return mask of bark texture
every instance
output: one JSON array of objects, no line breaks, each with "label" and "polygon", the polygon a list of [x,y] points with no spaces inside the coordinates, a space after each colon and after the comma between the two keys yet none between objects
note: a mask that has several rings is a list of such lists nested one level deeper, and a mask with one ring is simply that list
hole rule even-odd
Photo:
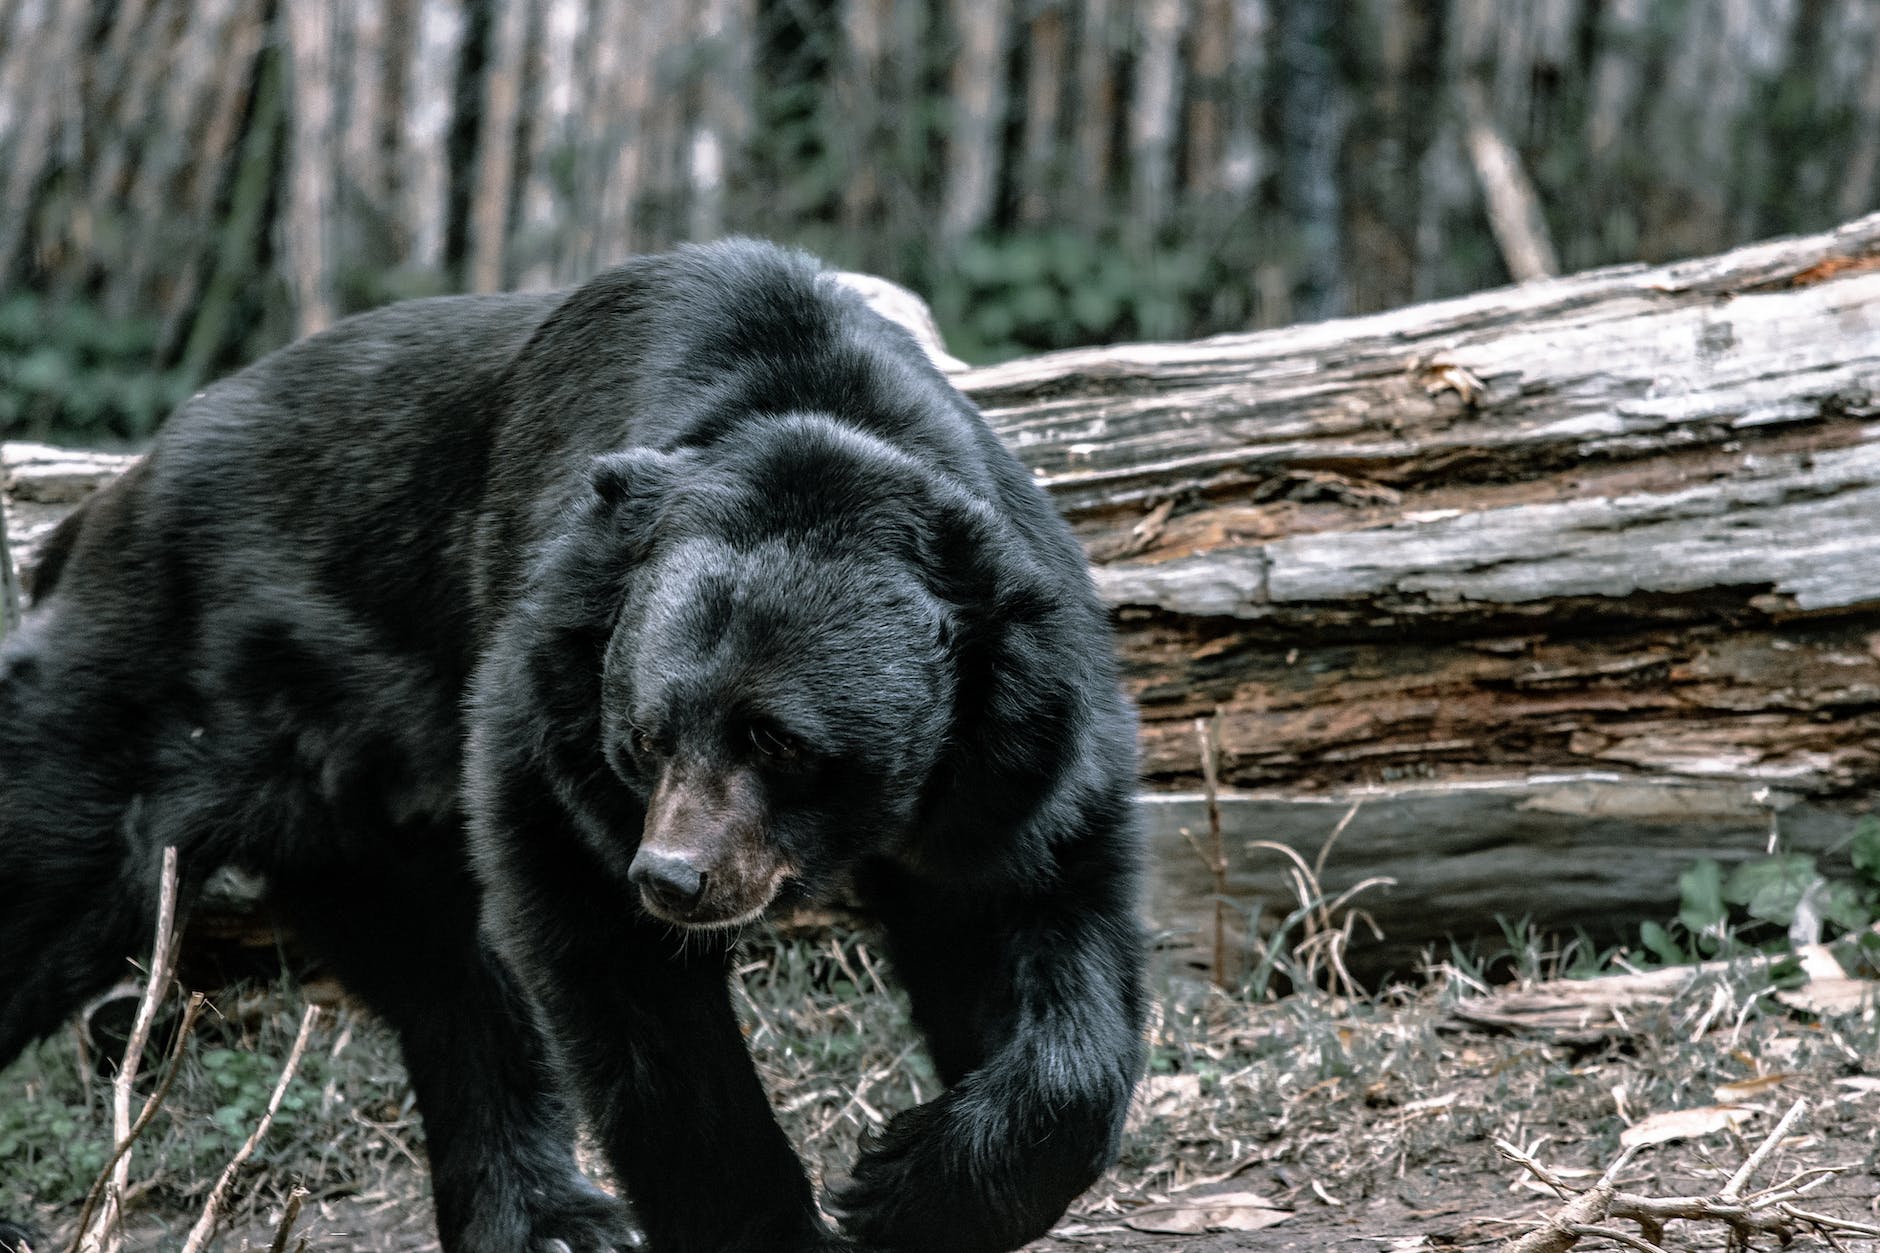
[{"label": "bark texture", "polygon": [[[1694,856],[1758,857],[1774,832],[1794,848],[1832,852],[1880,785],[1880,266],[1880,215],[1829,232],[1665,267],[1612,269],[1361,318],[1198,342],[1070,351],[955,376],[1058,502],[1088,548],[1144,719],[1145,812],[1156,841],[1155,920],[1180,948],[1213,933],[1212,873],[1189,835],[1208,829],[1196,719],[1219,711],[1221,800],[1236,918],[1291,906],[1276,857],[1248,841],[1276,839],[1312,855],[1355,800],[1360,809],[1324,860],[1323,887],[1334,893],[1374,874],[1397,880],[1360,896],[1388,935],[1371,960],[1394,963],[1446,932],[1492,931],[1496,915],[1609,926],[1669,913],[1678,874]],[[12,533],[23,567],[54,517],[124,461],[14,444],[5,448]]]},{"label": "bark texture", "polygon": [[1144,711],[1146,773],[1161,786],[1188,787],[1201,778],[1191,718],[1221,708],[1227,782],[1302,790],[1535,769],[1749,779],[1820,795],[1857,792],[1879,780],[1880,439],[1880,216],[1835,231],[1667,267],[1610,270],[1357,319],[1193,343],[1068,352],[973,372],[960,380],[1055,497],[1087,543]]}]

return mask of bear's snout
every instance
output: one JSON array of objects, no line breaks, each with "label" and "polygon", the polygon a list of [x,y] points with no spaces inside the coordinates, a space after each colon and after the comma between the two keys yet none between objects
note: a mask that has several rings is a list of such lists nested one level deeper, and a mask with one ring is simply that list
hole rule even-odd
[{"label": "bear's snout", "polygon": [[640,844],[627,874],[647,911],[676,925],[705,928],[728,927],[751,921],[772,902],[792,872],[790,864],[768,837],[769,819],[760,786],[747,770],[722,770],[702,762],[669,762],[663,769],[648,806]]}]

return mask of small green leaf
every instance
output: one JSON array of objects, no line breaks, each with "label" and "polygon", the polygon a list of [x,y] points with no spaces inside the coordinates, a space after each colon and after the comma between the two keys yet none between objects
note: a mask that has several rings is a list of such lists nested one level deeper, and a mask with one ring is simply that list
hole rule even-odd
[{"label": "small green leaf", "polygon": [[1799,958],[1791,954],[1780,957],[1770,963],[1766,970],[1771,986],[1786,989],[1795,989],[1808,983],[1808,976]]},{"label": "small green leaf", "polygon": [[1787,854],[1760,859],[1739,865],[1724,884],[1723,896],[1726,901],[1744,906],[1752,917],[1784,926],[1793,921],[1796,909],[1804,894],[1817,877],[1814,857],[1803,854]]},{"label": "small green leaf", "polygon": [[1865,928],[1873,917],[1867,893],[1854,883],[1836,880],[1824,882],[1818,892],[1816,904],[1824,918],[1842,931],[1852,932]]},{"label": "small green leaf", "polygon": [[1652,921],[1646,921],[1640,924],[1641,942],[1658,960],[1667,965],[1686,964],[1689,958],[1664,926]]},{"label": "small green leaf", "polygon": [[1721,925],[1728,915],[1723,896],[1721,867],[1714,859],[1701,859],[1679,877],[1681,905],[1677,919],[1694,935],[1702,935]]},{"label": "small green leaf", "polygon": [[1872,881],[1880,883],[1880,817],[1870,814],[1863,817],[1856,826],[1851,842],[1850,855],[1855,869]]}]

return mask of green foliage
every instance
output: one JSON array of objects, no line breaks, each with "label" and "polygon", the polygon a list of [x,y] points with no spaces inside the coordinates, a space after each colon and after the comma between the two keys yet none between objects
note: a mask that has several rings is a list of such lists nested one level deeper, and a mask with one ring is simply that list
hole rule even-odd
[{"label": "green foliage", "polygon": [[1187,333],[1215,284],[1208,256],[1196,245],[1137,251],[1084,234],[1057,230],[971,240],[960,248],[956,265],[933,276],[933,306],[950,351],[972,362],[990,362],[1023,354],[1091,343],[1178,338]]},{"label": "green foliage", "polygon": [[[31,1204],[73,1204],[82,1198],[102,1168],[112,1140],[110,1074],[81,1075],[67,1037],[58,1037],[29,1050],[0,1082],[0,1214],[23,1213]],[[282,1032],[270,1029],[266,1039],[240,1047],[191,1045],[192,1052],[156,1119],[134,1149],[136,1168],[145,1179],[161,1178],[171,1191],[190,1192],[200,1181],[214,1178],[259,1123],[284,1062]],[[309,1053],[289,1085],[256,1160],[264,1162],[277,1153],[290,1157],[305,1153],[304,1140],[331,1137],[332,1126],[321,1126],[321,1088],[334,1066],[326,1055]],[[134,1110],[154,1084],[160,1064],[155,1050],[147,1054]]]},{"label": "green foliage", "polygon": [[[203,1129],[213,1152],[242,1143],[261,1119],[281,1070],[282,1059],[248,1050],[221,1047],[204,1050],[199,1063],[207,1073],[218,1101],[209,1120],[220,1136]],[[302,1069],[291,1080],[276,1113],[270,1135],[290,1136],[300,1115],[308,1108],[310,1099],[317,1105],[317,1088],[309,1082],[308,1071]],[[303,1067],[310,1061],[317,1069],[319,1058],[304,1059]]]},{"label": "green foliage", "polygon": [[1859,821],[1850,840],[1850,856],[1855,869],[1869,879],[1880,882],[1880,818],[1868,814]]},{"label": "green foliage", "polygon": [[31,1202],[67,1203],[81,1199],[101,1170],[111,1137],[108,1110],[101,1085],[94,1085],[89,1097],[62,1042],[49,1042],[27,1051],[7,1075],[4,1099],[0,1099],[0,1212],[20,1212]]},{"label": "green foliage", "polygon": [[1826,937],[1856,936],[1855,945],[1864,956],[1880,952],[1880,935],[1862,934],[1880,915],[1880,820],[1871,815],[1862,818],[1847,841],[1854,873],[1851,878],[1824,875],[1813,855],[1783,852],[1742,862],[1727,874],[1715,859],[1701,859],[1679,876],[1680,909],[1669,925],[1648,921],[1640,925],[1640,943],[1655,960],[1665,965],[1686,964],[1735,950],[1779,952],[1790,944],[1790,930],[1799,918]]},{"label": "green foliage", "polygon": [[152,319],[110,319],[85,302],[52,300],[26,292],[0,301],[0,437],[58,438],[98,443],[147,437],[163,417],[189,394],[189,384],[180,372],[155,367],[157,325]]}]

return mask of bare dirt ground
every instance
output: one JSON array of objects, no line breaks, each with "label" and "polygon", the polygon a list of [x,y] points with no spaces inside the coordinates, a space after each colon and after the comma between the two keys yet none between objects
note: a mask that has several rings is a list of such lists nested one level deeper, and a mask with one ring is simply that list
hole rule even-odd
[{"label": "bare dirt ground", "polygon": [[[1711,978],[1588,1030],[1490,1034],[1461,1020],[1454,1011],[1484,1002],[1470,979],[1440,972],[1421,988],[1362,1000],[1309,992],[1255,1005],[1184,979],[1164,978],[1152,1062],[1119,1164],[1034,1251],[1495,1249],[1561,1209],[1565,1201],[1496,1151],[1498,1138],[1520,1148],[1576,1189],[1588,1186],[1621,1155],[1621,1134],[1683,1110],[1686,1137],[1640,1148],[1614,1180],[1622,1191],[1656,1197],[1714,1195],[1798,1099],[1808,1108],[1749,1183],[1747,1196],[1816,1167],[1833,1167],[1797,1205],[1880,1231],[1880,1019],[1872,1005],[1826,1019],[1784,1008],[1751,979]],[[290,1090],[290,1107],[240,1180],[216,1248],[269,1248],[285,1198],[296,1184],[311,1192],[293,1230],[309,1250],[434,1251],[419,1128],[390,1039],[365,1015],[341,1006],[319,1028]],[[748,1033],[785,1125],[818,1175],[848,1169],[860,1132],[936,1090],[904,1014],[865,942],[823,938],[759,943],[743,971]],[[199,1031],[194,1054],[134,1161],[128,1249],[176,1250],[212,1179],[272,1085],[298,1014],[290,993],[274,992],[273,1008],[232,1015]],[[54,1040],[0,1079],[0,1212],[33,1216],[62,1248],[107,1131],[96,1077],[79,1084],[74,1041]],[[1665,1252],[1733,1249],[1727,1227],[1713,1220],[1672,1222],[1654,1244]],[[1880,1234],[1820,1232],[1800,1224],[1792,1249],[1880,1250]],[[1612,1240],[1588,1236],[1579,1249],[1619,1248]],[[46,1157],[59,1152],[71,1159],[62,1174]],[[1637,1238],[1639,1226],[1615,1220],[1609,1226]]]}]

